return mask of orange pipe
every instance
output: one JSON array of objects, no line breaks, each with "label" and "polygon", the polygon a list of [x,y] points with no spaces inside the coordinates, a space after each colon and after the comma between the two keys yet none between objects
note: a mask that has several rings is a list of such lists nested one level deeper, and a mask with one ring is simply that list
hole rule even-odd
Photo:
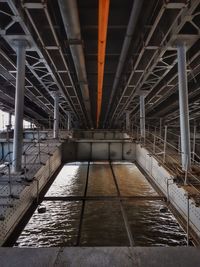
[{"label": "orange pipe", "polygon": [[99,119],[101,110],[102,100],[103,81],[104,73],[105,58],[106,40],[108,24],[108,20],[109,10],[110,0],[99,0],[99,4],[98,23],[98,72],[97,101],[97,128],[99,124]]}]

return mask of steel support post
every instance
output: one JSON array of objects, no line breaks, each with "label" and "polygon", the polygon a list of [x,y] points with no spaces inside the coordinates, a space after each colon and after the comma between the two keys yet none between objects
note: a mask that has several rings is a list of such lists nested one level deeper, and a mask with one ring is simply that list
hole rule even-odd
[{"label": "steel support post", "polygon": [[165,125],[164,141],[164,145],[163,158],[163,163],[165,163],[166,159],[166,153],[167,139],[167,125]]},{"label": "steel support post", "polygon": [[140,128],[141,140],[142,138],[145,142],[145,95],[143,94],[141,95],[140,96]]},{"label": "steel support post", "polygon": [[126,111],[125,115],[126,117],[126,131],[129,132],[130,130],[130,111]]},{"label": "steel support post", "polygon": [[187,236],[187,246],[189,246],[190,237],[189,239],[190,236],[189,234],[190,226],[190,200],[189,202],[190,198],[188,194],[187,196],[187,232],[186,230]]},{"label": "steel support post", "polygon": [[53,132],[53,138],[57,139],[59,135],[59,95],[58,91],[54,91],[53,93],[52,91],[52,95],[54,99],[54,117]]},{"label": "steel support post", "polygon": [[72,113],[68,112],[68,117],[67,126],[67,130],[70,131],[71,129],[71,114]]},{"label": "steel support post", "polygon": [[196,140],[196,125],[194,125],[193,138],[193,143],[192,156],[193,164],[195,160],[195,154]]},{"label": "steel support post", "polygon": [[181,141],[181,145],[182,165],[182,169],[186,171],[190,169],[191,163],[191,157],[190,136],[190,132],[189,117],[188,96],[187,74],[186,67],[186,47],[184,43],[180,43],[177,45],[178,63],[178,69],[179,91],[179,101],[180,119]]},{"label": "steel support post", "polygon": [[13,172],[17,172],[21,171],[22,167],[22,159],[23,137],[23,122],[24,104],[24,100],[25,78],[25,58],[27,42],[24,40],[16,40],[15,43],[16,47],[17,61],[17,68],[16,83],[15,104],[15,121],[14,130],[13,151],[13,161],[12,165],[13,169]]}]

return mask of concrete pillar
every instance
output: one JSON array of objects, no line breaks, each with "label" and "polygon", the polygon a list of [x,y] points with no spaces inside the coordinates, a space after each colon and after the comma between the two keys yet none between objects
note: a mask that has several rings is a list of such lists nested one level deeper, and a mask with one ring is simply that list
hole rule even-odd
[{"label": "concrete pillar", "polygon": [[131,112],[130,111],[126,111],[125,116],[126,114],[126,131],[129,132],[130,130],[130,114]]},{"label": "concrete pillar", "polygon": [[71,129],[71,114],[72,113],[68,112],[68,117],[67,126],[67,130],[70,131]]},{"label": "concrete pillar", "polygon": [[145,96],[146,95],[142,94],[140,96],[140,130],[141,138],[145,139]]},{"label": "concrete pillar", "polygon": [[56,91],[52,93],[52,95],[54,99],[54,117],[53,132],[53,138],[57,139],[59,135],[59,95],[58,91]]},{"label": "concrete pillar", "polygon": [[17,172],[21,171],[22,163],[22,159],[23,137],[23,123],[24,107],[24,103],[25,71],[25,57],[27,42],[24,40],[16,40],[15,43],[16,47],[17,61],[17,71],[16,82],[15,103],[15,125],[14,130],[13,151],[13,172]]},{"label": "concrete pillar", "polygon": [[180,43],[177,45],[178,59],[178,69],[179,91],[179,101],[180,119],[181,141],[182,169],[185,170],[190,169],[191,163],[191,157],[190,136],[190,132],[189,117],[188,96],[187,74],[186,67],[186,47],[184,43]]}]

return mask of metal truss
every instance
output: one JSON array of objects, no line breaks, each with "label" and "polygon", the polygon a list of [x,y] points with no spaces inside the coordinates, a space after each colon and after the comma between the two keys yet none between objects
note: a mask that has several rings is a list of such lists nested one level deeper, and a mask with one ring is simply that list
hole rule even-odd
[{"label": "metal truss", "polygon": [[[170,76],[165,77],[165,80],[158,85],[158,87],[155,87],[155,94],[153,90],[146,99],[146,109],[145,107],[146,114],[153,112],[154,112],[155,108],[158,106],[168,98],[174,93],[177,91],[178,85],[178,79],[177,66],[173,67],[169,73]],[[196,76],[200,74],[200,51],[198,51],[198,52],[188,59],[188,82],[190,82],[194,80],[196,84]],[[137,104],[133,110],[132,113],[132,119],[138,116],[139,116],[139,104]],[[189,99],[193,98],[194,93],[197,97],[197,92],[199,95],[198,88],[194,91],[189,88],[189,92],[188,95]],[[163,108],[161,112],[162,114],[161,116],[159,111],[157,115],[157,117],[159,117],[164,116],[163,112],[165,109],[163,111]],[[172,109],[172,102],[171,105],[167,107],[166,108],[170,110]],[[176,53],[175,56],[176,58]],[[199,63],[196,62],[198,61]]]},{"label": "metal truss", "polygon": [[[8,5],[10,12],[3,12],[3,15],[8,17],[9,21],[0,31],[0,35],[14,51],[13,39],[26,39],[29,45],[26,52],[26,67],[28,71],[26,71],[26,96],[40,107],[44,109],[47,114],[52,116],[53,108],[51,91],[59,91],[60,95],[59,99],[60,103],[60,110],[64,121],[66,115],[70,112],[73,118],[87,125],[87,119],[85,115],[67,65],[67,63],[57,36],[46,5],[44,1],[40,3],[26,3],[21,0],[21,6],[16,6],[16,2],[11,0],[3,1],[1,0],[0,3],[4,3]],[[34,8],[43,10],[48,23],[48,26],[51,30],[55,45],[51,46],[45,44],[39,31],[36,26],[31,14],[30,9],[36,9]],[[14,74],[15,70],[6,74],[13,75],[12,81],[12,85],[15,79]],[[52,56],[60,56],[56,62]],[[16,31],[11,31],[17,27],[19,33],[16,34]],[[11,61],[11,59],[7,56],[7,60]],[[63,68],[60,67],[62,64]]]},{"label": "metal truss", "polygon": [[[138,94],[144,91],[148,94],[153,91],[174,67],[177,61],[176,56],[176,41],[187,41],[188,49],[199,39],[199,28],[192,19],[199,14],[193,14],[199,3],[199,1],[195,0],[190,2],[190,6],[185,3],[179,3],[178,6],[176,2],[172,3],[164,3],[159,12],[150,30],[137,53],[137,58],[120,98],[116,100],[114,109],[110,116],[110,126],[112,126],[123,114],[126,110],[133,111],[136,103],[134,100]],[[161,23],[166,16],[167,9],[176,9],[176,16],[168,28],[164,30],[165,34],[161,31],[160,41],[157,35],[160,27],[162,30],[162,25]],[[186,23],[191,23],[198,32],[195,34],[182,34],[181,30]],[[157,100],[163,98],[160,90],[160,94],[156,94]],[[145,61],[145,56],[149,55],[149,50],[151,55]],[[168,84],[169,89],[174,86]],[[156,33],[156,39],[154,40],[155,33]],[[152,45],[152,39],[153,41],[154,45]]]}]

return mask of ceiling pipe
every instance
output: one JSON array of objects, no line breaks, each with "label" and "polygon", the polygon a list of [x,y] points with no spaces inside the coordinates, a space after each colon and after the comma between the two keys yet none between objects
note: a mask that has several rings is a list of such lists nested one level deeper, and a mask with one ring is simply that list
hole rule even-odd
[{"label": "ceiling pipe", "polygon": [[99,127],[99,122],[101,110],[102,102],[103,87],[104,73],[105,58],[106,44],[107,34],[108,22],[109,12],[110,0],[99,0],[98,20],[98,73],[97,92],[97,127]]},{"label": "ceiling pipe", "polygon": [[134,0],[130,17],[128,25],[121,52],[120,57],[118,64],[117,69],[114,80],[110,98],[105,119],[104,122],[104,126],[107,119],[111,106],[111,104],[115,95],[116,91],[124,66],[130,46],[132,39],[136,26],[140,13],[142,7],[143,1],[144,0]]},{"label": "ceiling pipe", "polygon": [[90,127],[93,127],[93,125],[91,117],[91,108],[89,92],[87,77],[86,70],[84,54],[82,44],[80,25],[79,17],[78,13],[77,2],[76,0],[58,0],[58,2],[61,14],[65,29],[68,39],[73,60],[75,67],[76,72],[81,90],[83,99],[87,113],[89,121]]}]

